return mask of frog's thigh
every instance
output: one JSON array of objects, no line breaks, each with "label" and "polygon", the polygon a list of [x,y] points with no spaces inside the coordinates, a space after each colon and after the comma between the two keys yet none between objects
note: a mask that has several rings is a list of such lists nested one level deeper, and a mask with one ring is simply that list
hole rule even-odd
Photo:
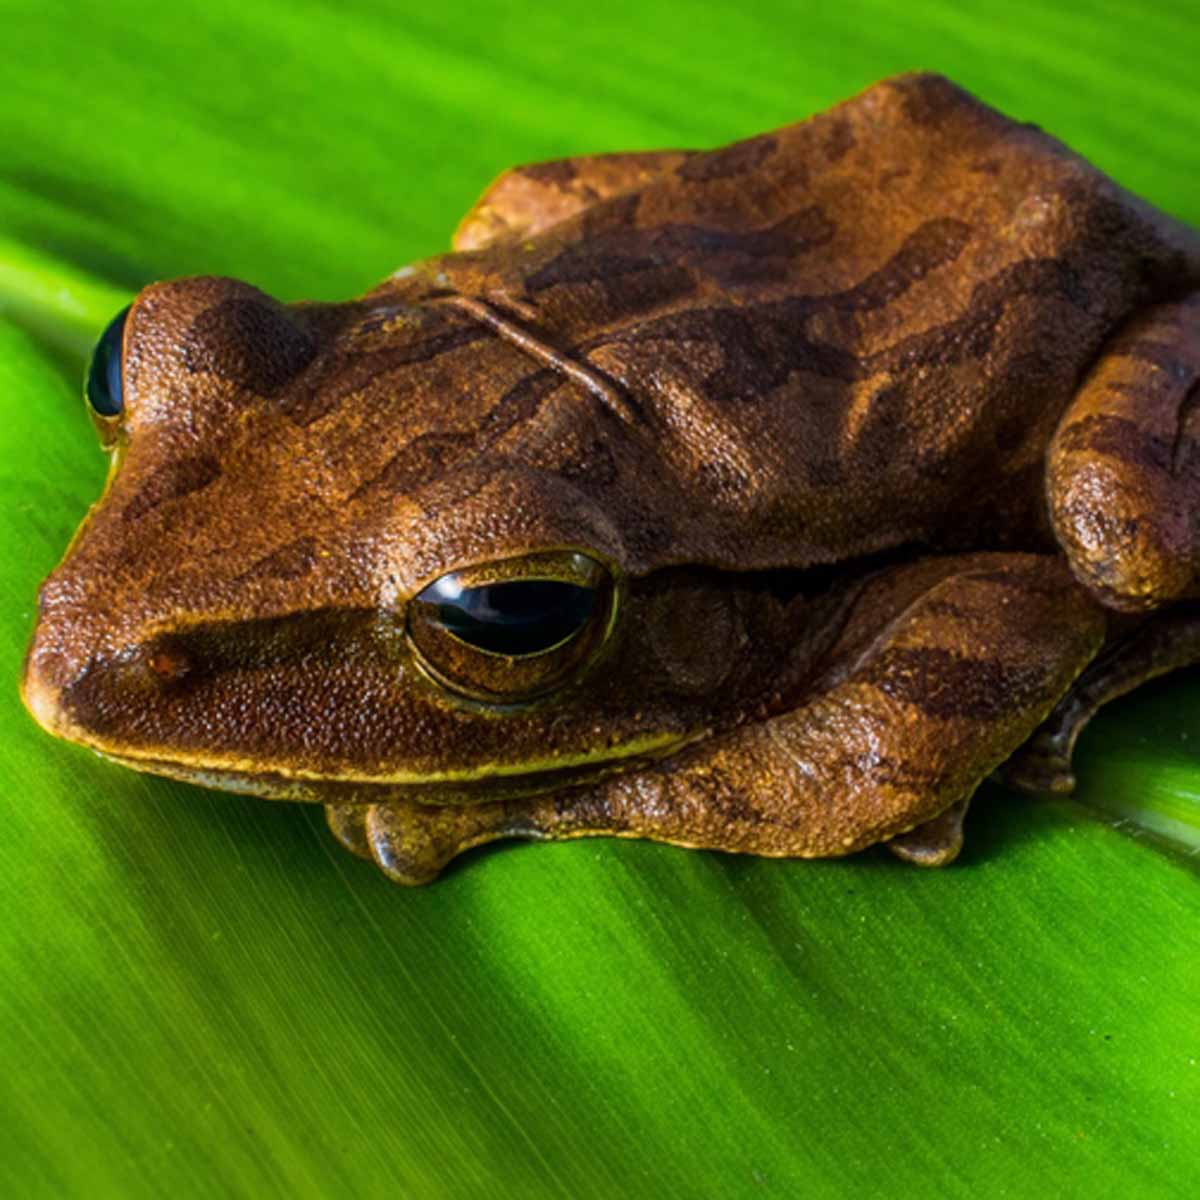
[{"label": "frog's thigh", "polygon": [[1062,419],[1049,451],[1047,485],[1056,533],[1078,578],[1106,604],[1125,611],[1148,611],[1195,589],[1200,550],[1200,292],[1175,303],[1156,306],[1134,319],[1100,358]]},{"label": "frog's thigh", "polygon": [[945,863],[957,853],[961,812],[980,781],[1029,736],[1100,647],[1106,627],[1102,611],[1073,581],[1061,560],[1044,556],[975,556],[963,569],[932,586],[891,623],[839,684],[795,710],[701,744],[637,777],[618,776],[579,797],[572,818],[623,833],[697,846],[775,856],[817,857],[843,854],[912,832],[896,849],[912,862]]},{"label": "frog's thigh", "polygon": [[638,153],[623,153],[577,157],[512,168],[499,176],[461,222],[451,242],[455,251],[474,250],[501,238],[532,236],[545,228],[603,199],[647,184],[652,178],[680,165],[692,152],[675,150]]},{"label": "frog's thigh", "polygon": [[[975,555],[963,571],[940,580],[896,618],[842,681],[800,708],[705,741],[639,773],[619,775],[575,792],[492,805],[436,809],[381,804],[372,808],[366,824],[373,856],[393,878],[410,883],[424,882],[458,851],[498,837],[563,838],[597,835],[644,837],[680,845],[775,856],[813,857],[843,854],[911,831],[968,799],[980,780],[1027,738],[1095,652],[1103,637],[1104,617],[1057,558]],[[949,861],[954,816],[897,847],[921,862]]]}]

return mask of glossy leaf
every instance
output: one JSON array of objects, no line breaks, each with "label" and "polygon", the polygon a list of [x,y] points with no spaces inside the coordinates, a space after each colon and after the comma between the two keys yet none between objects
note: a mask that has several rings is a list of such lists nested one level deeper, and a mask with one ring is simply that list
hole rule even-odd
[{"label": "glossy leaf", "polygon": [[0,1195],[18,1197],[307,1196],[526,1197],[1183,1195],[1200,1162],[1197,934],[1200,698],[1195,678],[1163,681],[1118,706],[1085,738],[1078,801],[1038,802],[985,788],[960,866],[924,874],[872,852],[841,863],[762,862],[617,841],[512,847],[478,853],[428,890],[402,891],[333,845],[317,809],[232,798],[126,772],[43,736],[21,710],[14,689],[38,586],[103,483],[104,465],[78,395],[84,355],[106,322],[144,281],[191,272],[235,273],[286,298],[350,296],[407,259],[436,251],[481,186],[505,164],[589,150],[713,144],[799,118],[901,68],[939,68],[1008,112],[1038,121],[1156,203],[1198,224],[1197,24],[1186,6],[989,4],[707,4],[406,7],[307,0],[81,5],[12,0],[3,8],[10,47],[0,111],[0,302],[1,507],[0,756],[8,798],[0,865]]}]

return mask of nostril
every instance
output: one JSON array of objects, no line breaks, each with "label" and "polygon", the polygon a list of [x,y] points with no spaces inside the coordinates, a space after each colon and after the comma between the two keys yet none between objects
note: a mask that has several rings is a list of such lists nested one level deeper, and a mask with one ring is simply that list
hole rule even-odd
[{"label": "nostril", "polygon": [[145,661],[150,671],[163,682],[173,683],[181,680],[191,671],[191,663],[187,655],[178,646],[160,645],[149,650]]}]

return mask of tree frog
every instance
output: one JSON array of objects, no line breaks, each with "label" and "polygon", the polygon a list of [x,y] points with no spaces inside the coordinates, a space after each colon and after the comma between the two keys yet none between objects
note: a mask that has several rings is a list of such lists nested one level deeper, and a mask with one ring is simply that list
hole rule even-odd
[{"label": "tree frog", "polygon": [[324,804],[335,836],[403,884],[428,882],[458,852],[495,838],[643,837],[689,847],[797,858],[842,855],[879,843],[918,865],[952,861],[971,793],[993,771],[1028,789],[1069,790],[1073,739],[1099,705],[1148,678],[1200,658],[1200,235],[1134,197],[1036,126],[1013,122],[937,75],[890,78],[820,116],[716,150],[602,154],[516,168],[500,176],[458,228],[452,251],[403,268],[353,302],[284,304],[232,278],[194,277],[147,286],[101,337],[86,392],[111,468],[106,488],[45,586],[22,685],[26,705],[45,729],[128,766],[241,793]]}]

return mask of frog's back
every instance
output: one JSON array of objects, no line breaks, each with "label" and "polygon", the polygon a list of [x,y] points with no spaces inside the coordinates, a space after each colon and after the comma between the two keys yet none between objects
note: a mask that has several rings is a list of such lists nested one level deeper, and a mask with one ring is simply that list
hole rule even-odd
[{"label": "frog's back", "polygon": [[[639,570],[680,560],[739,566],[828,561],[914,541],[1019,544],[1039,537],[1042,457],[1054,424],[1101,345],[1131,312],[1200,276],[1200,249],[1193,233],[1134,198],[1054,139],[999,115],[940,77],[908,76],[882,83],[819,117],[715,151],[690,155],[641,187],[603,199],[527,238],[510,238],[434,261],[441,286],[483,299],[629,399],[633,420],[579,412],[607,444],[601,473],[574,466],[573,486],[592,493],[625,531],[632,563]],[[494,454],[521,458],[520,430]]]}]

